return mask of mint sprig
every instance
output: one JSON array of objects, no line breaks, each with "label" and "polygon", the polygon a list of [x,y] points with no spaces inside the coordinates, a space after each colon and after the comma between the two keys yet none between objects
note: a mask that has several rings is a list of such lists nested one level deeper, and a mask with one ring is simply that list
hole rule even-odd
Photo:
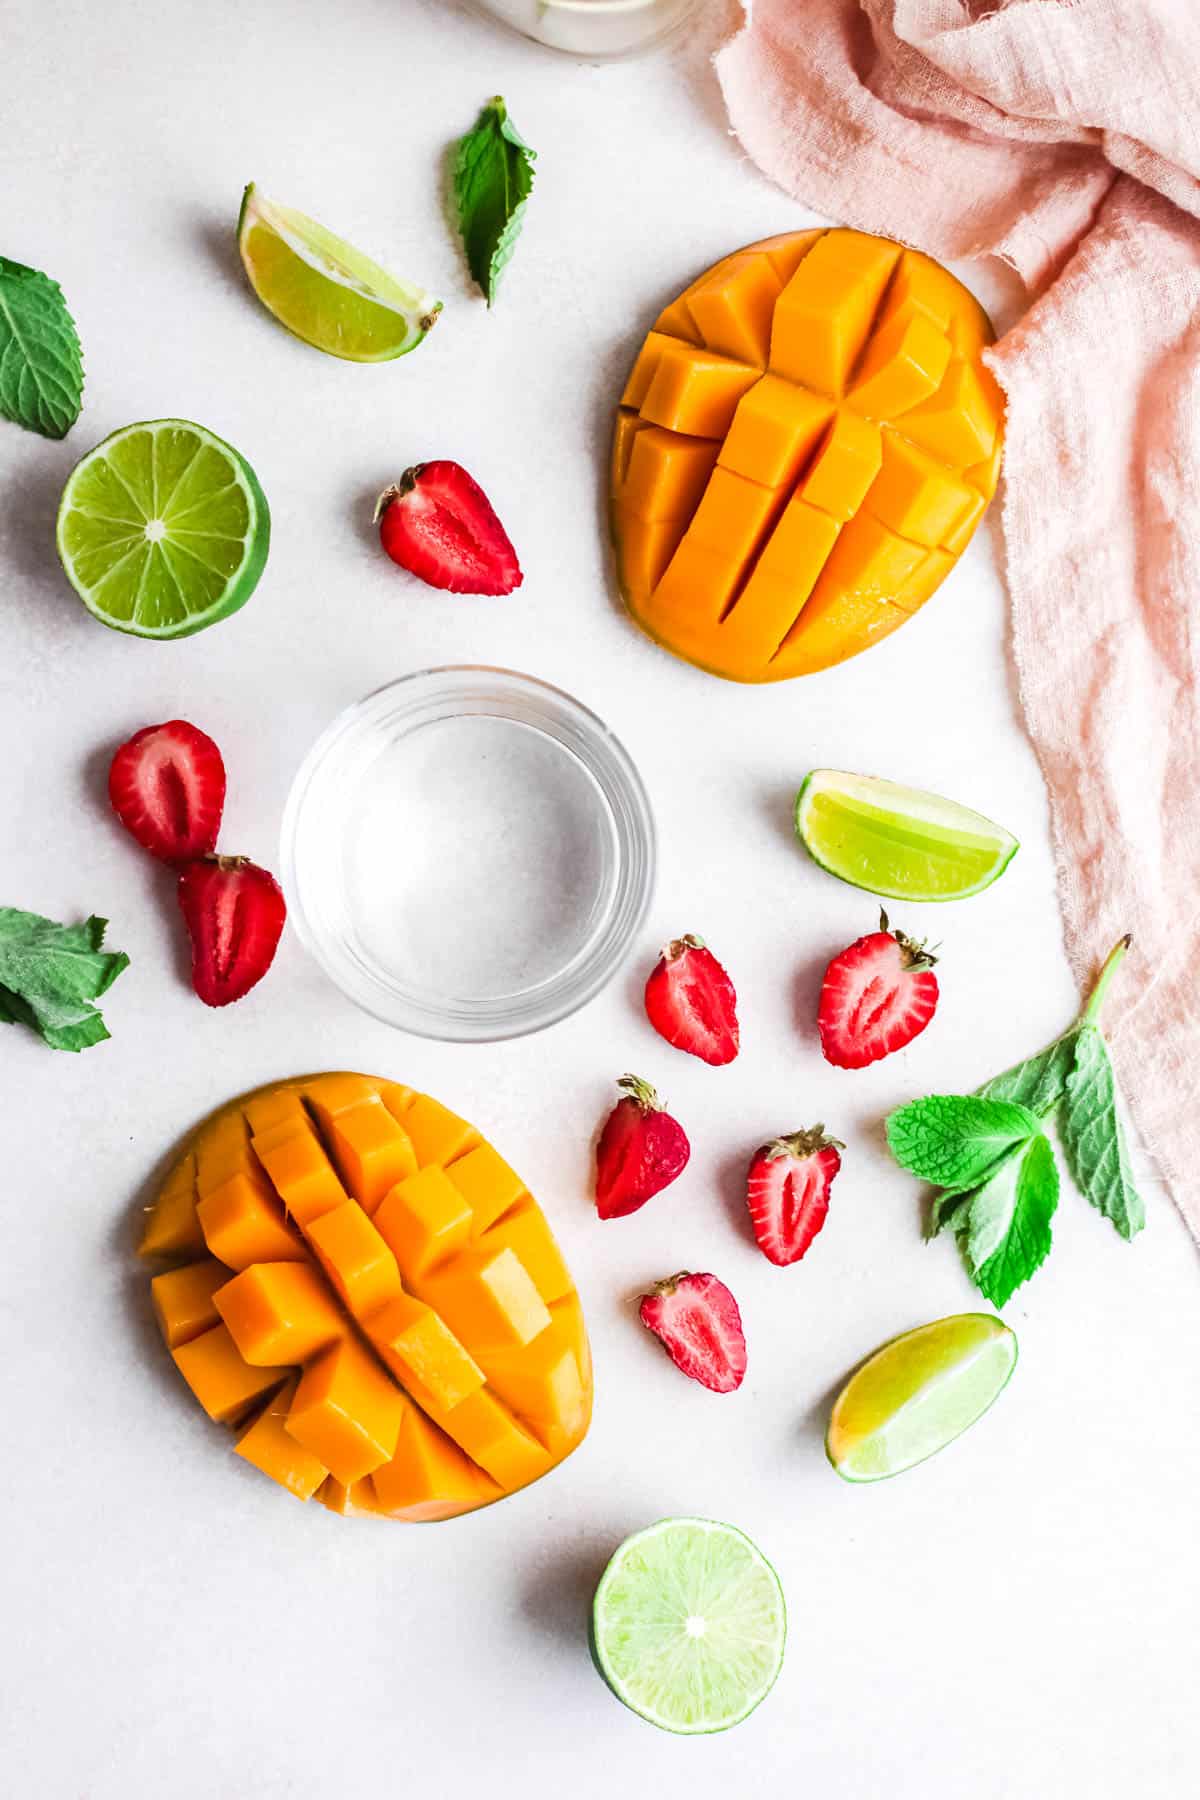
[{"label": "mint sprig", "polygon": [[453,179],[455,202],[467,262],[472,276],[486,297],[489,309],[494,303],[500,277],[511,257],[523,224],[526,204],[532,188],[535,153],[519,135],[508,116],[504,100],[497,95],[484,108],[476,124],[458,143]]},{"label": "mint sprig", "polygon": [[36,1031],[51,1048],[77,1053],[111,1036],[93,1002],[101,997],[129,964],[128,955],[102,951],[107,921],[94,916],[78,926],[64,926],[42,916],[13,908],[0,908],[0,1022],[22,1023]]},{"label": "mint sprig", "polygon": [[0,256],[0,416],[49,438],[62,439],[76,421],[80,411],[83,382],[82,354],[77,331],[58,283],[34,269]]},{"label": "mint sprig", "polygon": [[1062,1145],[1069,1169],[1082,1194],[1128,1240],[1144,1227],[1145,1211],[1131,1174],[1112,1063],[1098,1021],[1107,990],[1131,942],[1126,936],[1106,961],[1083,1015],[1054,1044],[984,1084],[974,1095],[929,1095],[897,1110],[887,1121],[888,1143],[897,1162],[937,1188],[930,1207],[927,1237],[950,1229],[958,1238],[974,1282],[993,1304],[1000,1308],[1045,1260],[1052,1243],[1051,1221],[1058,1202],[1059,1178],[1054,1153],[1041,1122],[1057,1112]]}]

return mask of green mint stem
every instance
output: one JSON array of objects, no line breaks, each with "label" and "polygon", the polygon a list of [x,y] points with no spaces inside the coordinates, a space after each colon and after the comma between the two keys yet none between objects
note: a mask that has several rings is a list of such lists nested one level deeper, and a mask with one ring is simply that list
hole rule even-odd
[{"label": "green mint stem", "polygon": [[1103,966],[1079,1023],[1086,1025],[1096,1023],[1105,1000],[1109,986],[1132,942],[1131,934],[1126,934],[1113,948]]}]

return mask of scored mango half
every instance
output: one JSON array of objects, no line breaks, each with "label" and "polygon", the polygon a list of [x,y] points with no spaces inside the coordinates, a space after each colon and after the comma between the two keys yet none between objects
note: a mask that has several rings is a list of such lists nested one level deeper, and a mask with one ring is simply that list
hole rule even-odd
[{"label": "scored mango half", "polygon": [[474,1510],[539,1479],[578,1446],[589,1427],[592,1401],[591,1359],[579,1297],[543,1214],[523,1182],[475,1129],[431,1098],[391,1081],[333,1072],[265,1088],[227,1106],[192,1134],[147,1215],[138,1253],[172,1264],[151,1280],[152,1299],[162,1334],[180,1373],[209,1417],[235,1429],[237,1453],[301,1499],[318,1498],[331,1510],[429,1522]]},{"label": "scored mango half", "polygon": [[930,598],[965,549],[998,482],[1003,430],[1003,396],[981,358],[994,333],[981,306],[960,282],[932,259],[885,239],[845,229],[797,231],[753,244],[712,266],[660,314],[638,354],[620,401],[612,453],[611,514],[619,580],[629,611],[650,636],[689,662],[729,679],[761,683],[806,674],[845,660],[896,630]]}]

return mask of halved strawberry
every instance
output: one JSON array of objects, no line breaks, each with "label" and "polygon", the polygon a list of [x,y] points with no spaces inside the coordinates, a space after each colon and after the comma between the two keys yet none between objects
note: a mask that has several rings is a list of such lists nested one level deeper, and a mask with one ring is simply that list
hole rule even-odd
[{"label": "halved strawberry", "polygon": [[715,1066],[726,1065],[738,1055],[739,1039],[735,989],[727,973],[700,938],[690,933],[666,946],[645,987],[645,1006],[650,1023],[669,1043]]},{"label": "halved strawberry", "polygon": [[679,1370],[713,1391],[723,1393],[735,1391],[742,1384],[747,1364],[746,1343],[739,1310],[731,1291],[711,1273],[694,1274],[684,1271],[656,1284],[651,1292],[640,1299],[639,1315],[644,1325],[659,1337]]},{"label": "halved strawberry", "polygon": [[785,1267],[800,1260],[825,1222],[828,1213],[830,1187],[841,1166],[840,1152],[844,1145],[826,1135],[822,1124],[779,1138],[758,1149],[750,1164],[747,1187],[748,1206],[756,1240],[762,1253],[774,1264]]},{"label": "halved strawberry", "polygon": [[123,825],[143,848],[164,862],[177,864],[210,854],[216,844],[226,792],[226,771],[216,743],[191,723],[176,719],[140,730],[117,750],[110,765],[109,794],[111,805]]},{"label": "halved strawberry", "polygon": [[179,875],[178,898],[192,943],[193,983],[196,993],[209,1006],[220,1007],[242,998],[266,974],[274,956],[286,917],[286,903],[275,877],[245,858],[221,856],[192,862]]},{"label": "halved strawberry", "polygon": [[523,577],[514,548],[483,490],[460,465],[448,459],[413,465],[379,497],[375,512],[383,547],[392,560],[433,587],[462,594],[505,595],[520,585]]},{"label": "halved strawberry", "polygon": [[932,969],[936,958],[924,947],[898,930],[891,931],[886,912],[880,911],[880,930],[857,940],[828,964],[820,996],[818,1022],[822,1051],[828,1062],[842,1068],[861,1068],[907,1045],[930,1023],[938,1004],[939,986]]},{"label": "halved strawberry", "polygon": [[623,1096],[615,1105],[604,1126],[597,1147],[596,1209],[600,1218],[605,1220],[630,1215],[678,1177],[690,1158],[690,1143],[681,1125],[664,1110],[652,1085],[628,1073],[617,1082]]}]

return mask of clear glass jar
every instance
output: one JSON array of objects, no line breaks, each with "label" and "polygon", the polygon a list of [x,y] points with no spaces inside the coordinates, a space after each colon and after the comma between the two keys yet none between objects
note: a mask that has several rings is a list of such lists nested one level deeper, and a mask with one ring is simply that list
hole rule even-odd
[{"label": "clear glass jar", "polygon": [[697,6],[700,0],[470,0],[480,10],[544,45],[591,60],[629,56],[647,49],[672,33]]},{"label": "clear glass jar", "polygon": [[604,724],[571,696],[532,677],[499,669],[465,666],[431,669],[397,680],[349,708],[321,735],[296,776],[283,818],[282,871],[291,920],[305,945],[338,986],[369,1013],[410,1032],[453,1041],[489,1041],[536,1031],[568,1015],[594,996],[619,970],[645,917],[655,878],[655,833],[646,791],[628,753]]}]

